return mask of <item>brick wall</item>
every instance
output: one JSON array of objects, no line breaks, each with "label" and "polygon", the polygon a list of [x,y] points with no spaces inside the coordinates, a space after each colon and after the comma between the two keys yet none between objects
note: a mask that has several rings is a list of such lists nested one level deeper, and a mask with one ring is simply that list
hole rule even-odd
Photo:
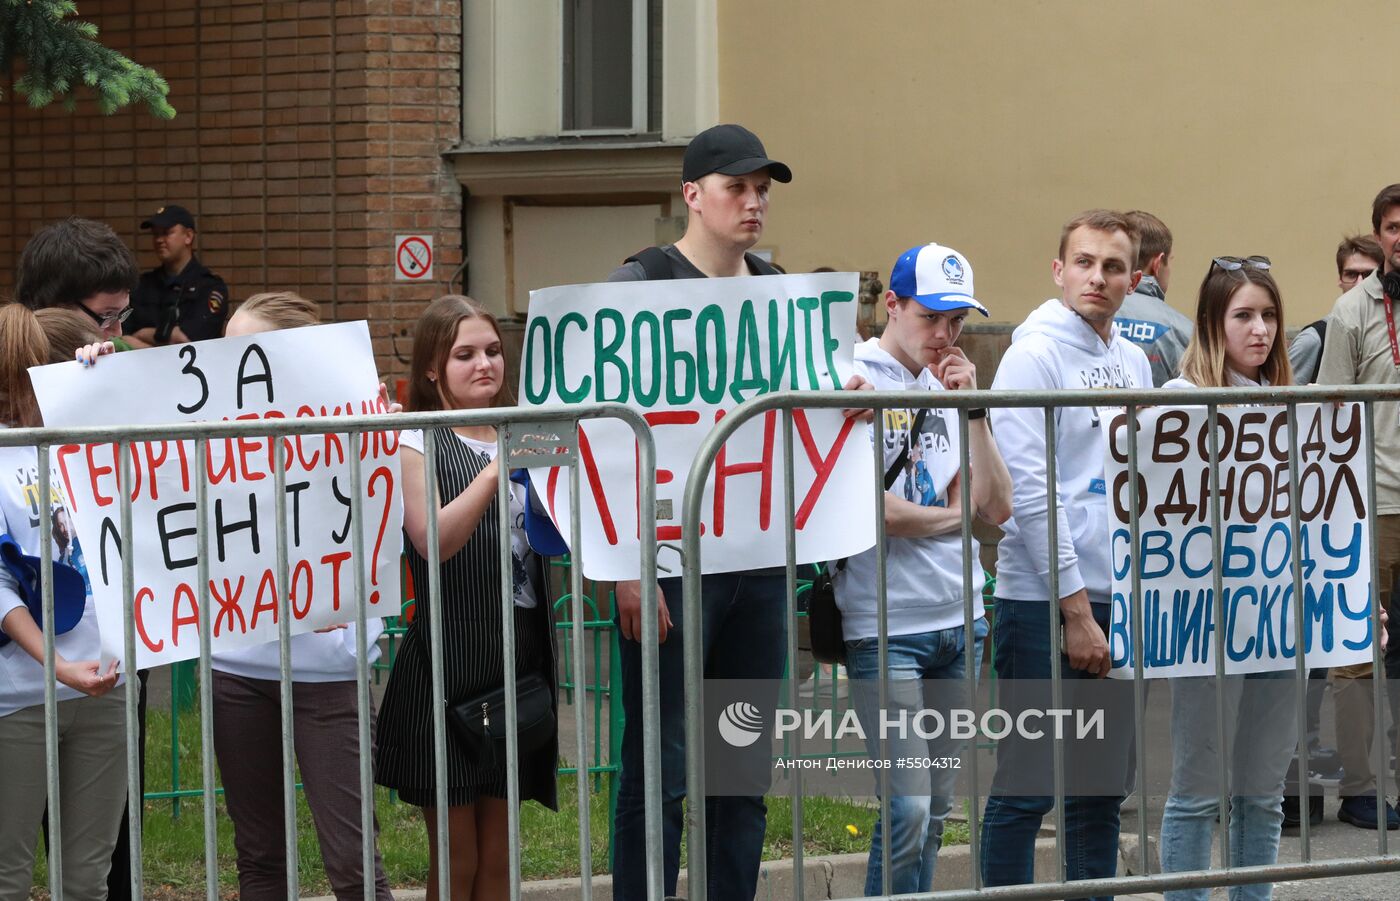
[{"label": "brick wall", "polygon": [[[144,268],[157,265],[139,222],[166,202],[181,203],[196,213],[200,231],[196,249],[204,263],[225,278],[236,301],[263,289],[290,288],[321,301],[326,320],[369,319],[382,372],[387,378],[406,370],[408,334],[425,301],[439,293],[462,260],[461,187],[440,156],[460,135],[461,14],[459,0],[314,0],[266,3],[237,0],[86,0],[79,14],[99,27],[102,42],[157,70],[169,81],[177,118],[164,123],[138,108],[103,117],[85,97],[73,114],[54,107],[35,112],[6,87],[0,103],[0,194],[12,200],[0,213],[0,295],[9,297],[19,252],[28,236],[45,223],[71,214],[104,220],[132,243]],[[391,239],[410,230],[434,235],[434,282],[394,282]]]}]

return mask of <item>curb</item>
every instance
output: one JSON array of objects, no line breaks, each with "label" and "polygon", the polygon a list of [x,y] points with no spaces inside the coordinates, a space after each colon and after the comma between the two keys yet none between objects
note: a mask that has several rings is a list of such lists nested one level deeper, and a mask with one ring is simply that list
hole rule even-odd
[{"label": "curb", "polygon": [[[803,871],[804,897],[818,901],[830,899],[860,898],[865,896],[867,853],[805,857]],[[933,887],[935,891],[966,888],[971,885],[971,848],[967,844],[940,849]],[[761,868],[755,901],[774,901],[794,897],[793,860],[784,859],[765,862]],[[522,884],[521,897],[530,901],[575,901],[580,895],[580,878],[532,881]],[[1035,853],[1037,878],[1050,879],[1056,868],[1054,837],[1037,839]],[[612,901],[612,876],[606,873],[591,879],[592,895],[595,901]],[[418,901],[427,897],[425,889],[397,889],[392,894],[397,901]],[[682,869],[677,891],[684,898],[686,888],[686,873]],[[330,896],[307,901],[335,901]]]}]

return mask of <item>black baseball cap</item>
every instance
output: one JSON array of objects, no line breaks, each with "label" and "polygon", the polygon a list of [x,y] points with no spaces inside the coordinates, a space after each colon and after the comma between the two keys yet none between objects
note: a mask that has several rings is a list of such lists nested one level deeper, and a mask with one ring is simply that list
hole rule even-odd
[{"label": "black baseball cap", "polygon": [[788,184],[792,179],[792,171],[784,163],[768,158],[762,142],[754,133],[737,124],[721,124],[708,129],[695,136],[686,148],[683,159],[683,182],[692,182],[710,174],[742,175],[766,168],[775,181]]},{"label": "black baseball cap", "polygon": [[167,229],[175,225],[181,225],[192,230],[196,230],[194,217],[185,207],[173,204],[160,207],[156,213],[139,224],[141,229]]}]

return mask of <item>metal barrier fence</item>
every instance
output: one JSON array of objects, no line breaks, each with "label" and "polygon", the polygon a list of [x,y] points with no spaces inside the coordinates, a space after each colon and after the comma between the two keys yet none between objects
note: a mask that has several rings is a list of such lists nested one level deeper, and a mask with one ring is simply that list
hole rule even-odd
[{"label": "metal barrier fence", "polygon": [[[614,621],[601,613],[597,598],[586,591],[581,598],[588,618],[579,626],[592,641],[592,678],[579,685],[573,679],[572,635],[575,625],[572,619],[572,594],[567,590],[551,595],[555,634],[563,650],[559,688],[565,704],[590,703],[592,757],[583,774],[592,780],[593,791],[600,790],[600,779],[608,778],[609,810],[616,804],[622,722],[621,698],[604,679],[605,672],[617,672],[617,633]],[[169,664],[170,684],[168,759],[171,777],[164,788],[153,788],[148,771],[143,799],[149,801],[169,800],[172,820],[180,819],[183,799],[203,796],[203,790],[184,788],[181,774],[184,746],[181,737],[181,718],[198,698],[198,660]],[[400,616],[384,618],[384,631],[380,637],[382,656],[370,665],[372,684],[381,685],[391,672],[398,645],[403,641],[417,607],[406,563],[403,567],[403,597]],[[568,554],[550,560],[550,569],[566,571],[565,579],[571,581],[572,562]],[[562,764],[556,769],[556,776],[577,775],[579,766]],[[603,735],[610,737],[605,754]],[[606,609],[615,609],[611,597]],[[215,786],[215,794],[222,794],[222,787]],[[546,589],[555,587],[551,579]],[[296,789],[305,790],[299,782]]]},{"label": "metal barrier fence", "polygon": [[[502,537],[510,534],[509,476],[512,466],[569,465],[573,517],[572,547],[579,548],[579,480],[574,435],[581,420],[611,418],[627,424],[634,432],[637,450],[641,535],[655,534],[655,448],[643,416],[621,405],[600,404],[553,408],[507,408],[382,416],[363,416],[169,426],[104,427],[80,429],[12,429],[0,431],[0,447],[37,447],[39,460],[47,460],[51,447],[74,444],[118,444],[121,484],[132,484],[132,444],[147,441],[193,440],[198,556],[199,691],[206,896],[214,900],[219,894],[212,724],[207,443],[214,438],[277,439],[299,435],[335,434],[347,436],[350,477],[350,521],[355,559],[365,560],[361,502],[366,492],[359,459],[364,435],[387,429],[424,429],[424,461],[434,461],[435,427],[496,426],[498,459],[513,464],[500,466],[496,497]],[[299,897],[292,678],[285,455],[274,454],[283,798],[288,898]],[[374,795],[372,770],[368,649],[365,635],[367,586],[363,567],[356,566],[354,599],[359,773],[364,898],[375,898]],[[42,580],[45,687],[45,773],[48,798],[61,798],[52,580]],[[434,704],[432,721],[439,897],[451,897],[445,703]],[[505,680],[510,897],[520,896],[520,791],[515,680]],[[658,731],[648,715],[643,724],[643,755],[648,762],[644,801],[649,878],[658,887],[661,834]],[[643,580],[641,628],[652,639],[642,654],[642,692],[648,711],[657,706],[657,622],[655,581]],[[138,746],[138,683],[133,674],[125,683],[128,805],[133,814],[141,809],[142,797]],[[585,686],[585,615],[581,565],[570,567],[572,686]],[[429,586],[428,596],[441,598],[436,465],[425,466]],[[64,899],[61,805],[49,804],[49,894],[57,901]],[[583,899],[591,898],[591,852],[587,773],[579,773],[579,848]],[[432,697],[444,698],[442,604],[428,604]],[[124,659],[136,660],[132,553],[123,553]],[[131,897],[143,897],[141,816],[129,819]],[[504,660],[515,659],[512,582],[501,580]],[[123,490],[119,499],[121,548],[133,548],[131,493]],[[577,761],[588,761],[587,728],[584,704],[574,704]],[[655,542],[641,543],[642,571],[655,572]],[[38,466],[38,497],[51,497],[50,468]],[[510,541],[500,540],[502,571],[512,572]],[[44,540],[40,557],[45,572],[54,563],[51,543]]]},{"label": "metal barrier fence", "polygon": [[[1210,504],[1216,623],[1222,623],[1219,407],[1240,404],[1270,404],[1286,406],[1290,498],[1298,497],[1298,403],[1357,401],[1364,405],[1368,475],[1366,497],[1371,536],[1376,536],[1375,402],[1400,400],[1400,387],[1311,387],[1249,389],[978,391],[939,392],[932,396],[903,391],[835,392],[777,392],[754,398],[729,411],[699,446],[686,482],[682,520],[685,632],[699,634],[701,627],[701,519],[707,478],[724,443],[749,420],[777,410],[781,415],[788,619],[792,623],[797,603],[793,410],[870,408],[879,422],[885,409],[907,409],[920,400],[957,411],[960,458],[964,598],[972,598],[972,517],[968,410],[980,408],[1041,408],[1044,412],[1049,560],[1058,558],[1056,452],[1057,410],[1069,407],[1122,408],[1126,413],[1131,547],[1139,547],[1137,413],[1150,406],[1206,406],[1209,426]],[[942,901],[982,899],[1056,899],[1400,871],[1400,855],[1389,854],[1386,828],[1378,828],[1376,856],[1312,861],[1309,831],[1309,793],[1300,789],[1302,862],[1100,879],[1067,882],[1065,867],[1065,767],[1063,741],[1055,740],[1053,766],[1057,877],[1053,883],[989,887],[982,885],[978,816],[979,777],[976,754],[970,756],[971,800],[969,808],[973,885],[967,890],[898,897],[925,897]],[[687,796],[696,800],[706,796],[704,703],[699,688],[706,679],[699,641],[685,644]],[[1146,813],[1145,698],[1141,561],[1136,553],[1131,573],[1134,710],[1139,806]],[[876,452],[872,474],[877,501],[875,507],[879,682],[879,706],[884,710],[888,697],[888,628],[884,478],[885,460]],[[698,901],[708,898],[705,804],[692,803],[686,808],[689,898]],[[802,771],[792,772],[793,898],[803,901]],[[1219,839],[1222,861],[1229,862],[1230,805],[1227,755],[1220,753]],[[1297,718],[1305,725],[1307,677],[1302,616],[1296,616]],[[1373,641],[1375,735],[1384,735],[1385,685],[1380,644]],[[1217,709],[1224,710],[1224,628],[1213,630]],[[1050,661],[1060,660],[1062,644],[1059,604],[1050,602]],[[1139,817],[1139,871],[1151,873],[1146,815]],[[1302,574],[1299,541],[1290,542],[1295,597],[1301,597]],[[1053,707],[1063,708],[1064,691],[1059,666],[1049,667]],[[882,823],[890,823],[888,772],[881,769],[880,814]],[[883,842],[883,896],[890,896],[890,841]],[[1386,777],[1384,742],[1377,742],[1373,764],[1382,786]],[[1049,566],[1049,598],[1060,598],[1058,565]],[[1369,557],[1371,585],[1377,584],[1377,555],[1373,540]],[[973,635],[972,605],[964,605],[964,634]],[[1381,610],[1372,605],[1372,635],[1381,635]],[[975,671],[966,666],[967,697],[975,698]],[[1307,742],[1299,750],[1299,774],[1308,774]],[[1293,534],[1299,534],[1298,504],[1290,503]],[[1223,715],[1218,717],[1217,747],[1225,748]],[[789,628],[787,655],[795,660],[795,636]],[[796,686],[789,686],[788,704],[797,707]]]},{"label": "metal barrier fence", "polygon": [[[196,441],[200,655],[199,660],[206,896],[218,897],[208,598],[207,472],[205,439],[338,433],[348,436],[352,499],[365,495],[358,455],[364,435],[389,425],[382,416],[158,427],[0,430],[0,447],[38,446],[42,457],[52,445],[190,439]],[[1346,399],[1364,403],[1369,455],[1374,460],[1374,403],[1400,400],[1400,388],[1361,387],[1169,391],[943,392],[935,396],[938,406],[959,411],[964,596],[972,597],[971,514],[967,410],[985,407],[1028,407],[1044,409],[1048,476],[1054,482],[1057,407],[1123,406],[1133,435],[1138,409],[1154,405],[1206,405],[1212,425],[1222,404],[1284,403],[1288,410],[1292,496],[1297,494],[1296,404]],[[793,410],[860,406],[879,412],[926,398],[906,392],[782,392],[750,400],[725,416],[699,447],[687,484],[683,511],[683,629],[700,635],[700,520],[704,482],[724,441],[751,418],[774,410],[782,413],[788,623],[797,616]],[[971,889],[925,896],[943,899],[999,898],[1039,899],[1400,871],[1400,857],[1388,852],[1386,830],[1379,829],[1376,856],[1314,861],[1308,842],[1307,793],[1303,792],[1302,863],[1066,882],[1062,863],[1055,883],[983,888],[975,864]],[[655,449],[645,418],[626,407],[603,405],[401,415],[391,422],[395,429],[496,425],[499,459],[538,465],[572,464],[575,458],[515,441],[520,432],[571,434],[581,420],[613,417],[632,428],[638,447],[641,535],[655,535]],[[647,883],[651,899],[662,898],[660,735],[650,713],[658,705],[657,606],[655,579],[643,578],[641,608]],[[275,454],[283,780],[288,897],[299,896],[287,558],[285,460]],[[364,897],[374,898],[373,787],[370,754],[370,700],[365,627],[367,590],[362,569],[356,583],[357,681]],[[692,800],[705,797],[701,642],[685,642],[687,793]],[[46,581],[43,592],[47,787],[50,799],[60,797],[52,590]],[[521,853],[514,681],[506,680],[510,894],[519,898]],[[450,897],[444,704],[435,704],[432,724],[436,790],[438,877],[441,897]],[[706,898],[705,804],[692,802],[687,809],[689,898]],[[875,459],[880,665],[885,670],[888,644],[882,461]],[[127,795],[134,810],[141,802],[137,758],[136,683],[126,680]],[[1145,772],[1142,610],[1134,615],[1135,707],[1138,771]],[[440,597],[435,467],[426,466],[430,585],[418,587]],[[592,898],[587,778],[579,778],[580,898]],[[792,802],[795,898],[803,898],[803,794],[798,770]],[[428,608],[434,698],[444,697],[440,604]],[[131,555],[123,554],[123,588],[128,605],[123,638],[127,659],[135,659]],[[131,817],[132,897],[142,897],[140,818]],[[1064,835],[1064,758],[1057,746],[1054,767],[1058,849]],[[570,634],[574,685],[584,685],[585,628],[575,627]],[[1212,485],[1212,557],[1218,581],[1221,556],[1219,486]],[[48,847],[51,897],[62,899],[62,841]],[[585,625],[581,566],[571,568],[571,622]],[[1383,734],[1384,690],[1380,648],[1374,648],[1376,732]],[[133,547],[130,494],[121,492],[121,547]],[[503,534],[508,534],[508,467],[502,466],[497,490]],[[579,764],[588,759],[584,705],[574,705]],[[969,809],[973,863],[981,857],[976,789]],[[1061,650],[1058,607],[1051,603],[1050,654],[1057,660]],[[655,542],[641,542],[641,572],[656,574]],[[1297,657],[1299,717],[1303,716],[1306,664],[1301,650]],[[363,559],[360,504],[351,504],[357,557]],[[1142,871],[1149,871],[1146,818],[1139,820]],[[1368,513],[1375,534],[1375,473],[1372,467],[1367,489]],[[501,610],[510,624],[514,598],[508,580],[502,587]],[[1229,802],[1221,795],[1222,851],[1228,848]],[[125,478],[131,479],[131,444],[120,444],[120,466]],[[1050,549],[1054,555],[1056,495],[1049,493]],[[49,468],[40,466],[39,496],[50,496]],[[515,659],[513,630],[503,632],[505,660]],[[61,836],[60,809],[50,805],[51,834]],[[573,503],[580,497],[577,465],[569,468]],[[579,549],[580,518],[575,507],[570,545]],[[1217,666],[1223,668],[1223,630],[1215,630]],[[1058,670],[1051,669],[1055,704],[1063,698]],[[434,436],[425,430],[424,460],[433,460]],[[796,636],[788,629],[788,661],[796,660]],[[1292,544],[1295,589],[1299,578],[1299,548]],[[881,818],[889,822],[888,792],[881,792]],[[1220,449],[1212,429],[1210,462],[1217,463]],[[789,680],[789,701],[797,707],[797,679]],[[502,563],[510,569],[510,545],[502,540]],[[974,789],[979,784],[975,754],[969,767]],[[43,565],[51,564],[52,548],[43,542]],[[1134,450],[1127,466],[1134,477],[1139,467]],[[972,609],[966,608],[964,626],[972,635]],[[880,679],[880,703],[887,700],[887,679]],[[1056,569],[1051,567],[1051,596],[1057,596]],[[1385,772],[1385,759],[1377,752],[1375,770]],[[1373,584],[1377,565],[1373,547],[1370,561]],[[1373,610],[1373,629],[1380,628],[1380,612]],[[1307,752],[1304,744],[1300,769],[1306,774]]]}]

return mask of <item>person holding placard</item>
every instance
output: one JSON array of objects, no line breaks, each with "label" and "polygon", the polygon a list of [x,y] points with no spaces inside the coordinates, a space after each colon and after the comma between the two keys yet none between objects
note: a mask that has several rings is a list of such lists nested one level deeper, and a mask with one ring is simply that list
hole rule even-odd
[{"label": "person holding placard", "polygon": [[[930,892],[947,815],[951,812],[963,743],[943,733],[929,740],[907,730],[903,736],[886,735],[885,752],[880,749],[879,679],[889,679],[887,714],[917,715],[923,709],[948,710],[967,707],[966,668],[979,672],[987,627],[981,594],[984,575],[973,539],[970,593],[964,592],[960,438],[957,412],[932,408],[885,409],[881,428],[872,427],[872,439],[883,455],[886,494],[887,668],[880,669],[876,552],[873,548],[833,566],[835,598],[841,613],[852,696],[873,760],[933,760],[934,766],[890,769],[890,822],[877,821],[872,832],[865,894],[883,895],[883,844],[889,843],[891,893]],[[989,315],[973,294],[973,270],[964,256],[951,248],[931,244],[911,249],[897,259],[884,298],[888,321],[882,334],[856,346],[855,369],[878,389],[923,392],[976,389],[976,369],[955,343],[971,310]],[[1011,479],[990,432],[985,410],[972,410],[968,416],[971,514],[999,526],[1011,513]],[[929,488],[906,501],[910,485],[925,480]],[[965,634],[965,608],[973,606],[973,635]]]},{"label": "person holding placard", "polygon": [[[233,823],[240,896],[245,901],[271,901],[285,896],[287,867],[281,775],[280,644],[273,642],[213,654],[214,742],[229,816]],[[301,781],[317,833],[326,874],[337,899],[363,898],[361,796],[358,772],[358,734],[355,626],[350,624],[297,635],[291,638],[294,740]],[[256,294],[244,301],[229,321],[226,335],[233,337],[320,324],[317,302],[290,292]],[[382,619],[367,619],[366,640],[371,664],[378,658]],[[391,895],[380,857],[375,851],[375,897],[387,901]]]},{"label": "person holding placard", "polygon": [[[87,365],[95,363],[97,355],[123,349],[113,338],[108,349],[98,324],[89,317],[65,305],[38,309],[35,314],[49,342],[48,364],[61,363],[77,359]],[[129,806],[124,811],[111,858],[111,867],[107,876],[108,901],[120,901],[131,897],[131,858],[129,842]],[[138,731],[137,750],[139,757],[140,789],[144,795],[146,728],[147,669],[138,669]],[[55,510],[55,524],[70,522],[66,513]],[[43,835],[48,842],[48,819],[46,814]],[[70,550],[79,547],[75,540],[67,546]]]},{"label": "person holding placard", "polygon": [[[527,697],[548,693],[547,705],[557,705],[550,605],[540,558],[532,552],[524,528],[526,486],[514,485],[510,498],[513,529],[501,536],[497,499],[498,471],[496,429],[488,425],[435,429],[434,460],[440,501],[437,511],[441,598],[429,595],[425,436],[416,430],[402,433],[405,550],[420,604],[394,664],[379,715],[376,782],[396,790],[404,801],[424,808],[430,851],[428,898],[438,898],[437,824],[427,604],[440,605],[446,698],[450,708],[485,706],[505,682],[503,628],[514,628],[515,656],[512,667],[521,711]],[[433,301],[416,323],[410,375],[410,411],[483,409],[513,403],[505,378],[503,343],[496,320],[474,300],[452,294]],[[503,743],[490,755],[478,752],[459,728],[447,734],[447,795],[452,899],[492,901],[509,893],[507,774]],[[544,735],[520,732],[519,797],[556,809],[557,732],[551,724]],[[513,623],[502,623],[502,583],[507,580],[514,592]],[[501,544],[511,542],[511,572],[502,571]]]},{"label": "person holding placard", "polygon": [[[60,840],[64,895],[73,898],[106,898],[108,873],[127,796],[124,698],[112,689],[123,683],[115,662],[102,666],[98,623],[82,553],[71,530],[65,527],[68,503],[57,471],[52,474],[49,498],[38,497],[39,460],[33,447],[0,448],[0,531],[0,669],[0,866],[0,900],[21,901],[28,898],[40,824],[47,806],[44,642],[40,594],[42,545],[52,543],[58,741]],[[0,306],[0,414],[6,427],[42,425],[26,370],[49,362],[50,345],[34,313],[20,303]],[[30,254],[26,258],[31,278],[47,268]],[[89,362],[99,349],[89,346],[82,357]]]},{"label": "person holding placard", "polygon": [[[1220,754],[1227,755],[1231,867],[1271,865],[1276,862],[1283,817],[1283,783],[1298,740],[1291,664],[1285,669],[1227,677],[1222,694],[1213,676],[1188,676],[1172,680],[1172,717],[1173,769],[1170,793],[1165,804],[1161,835],[1161,864],[1164,872],[1208,869],[1220,794]],[[1183,358],[1181,376],[1166,383],[1165,388],[1286,386],[1294,382],[1285,339],[1282,300],[1266,256],[1215,257],[1200,288],[1194,334]],[[1273,895],[1271,882],[1230,886],[1230,901],[1266,901]],[[1167,891],[1169,901],[1206,901],[1209,888]],[[1224,719],[1227,748],[1217,748],[1217,716]]]},{"label": "person holding placard", "polygon": [[[1068,775],[1063,843],[1068,880],[1113,876],[1118,863],[1119,811],[1126,785],[1131,784],[1132,698],[1113,685],[1092,688],[1112,667],[1107,638],[1110,617],[1109,515],[1104,470],[1108,410],[1084,406],[1058,409],[1054,436],[1055,482],[1048,480],[1046,415],[1041,408],[994,407],[991,416],[996,441],[1013,479],[1013,512],[998,550],[997,593],[993,627],[994,659],[1002,706],[1011,711],[1050,708],[1051,666],[1061,668],[1066,708],[1107,707],[1105,736],[1093,754],[1065,753]],[[1062,294],[1040,305],[1015,332],[991,387],[1004,390],[1152,388],[1152,370],[1142,349],[1114,333],[1113,320],[1141,273],[1134,268],[1138,239],[1128,218],[1113,210],[1089,210],[1071,219],[1063,228],[1052,274]],[[1044,816],[1052,810],[1050,740],[1012,732],[998,742],[996,772],[985,809],[982,833],[982,876],[987,886],[1034,882],[1034,846]],[[1050,606],[1057,602],[1061,616],[1061,656],[1051,658]],[[1049,495],[1056,492],[1056,547],[1050,548]],[[1058,570],[1057,596],[1049,579],[1052,565]]]},{"label": "person holding placard", "polygon": [[[751,698],[771,708],[786,667],[786,580],[784,567],[707,575],[702,579],[703,635],[684,637],[679,616],[671,617],[668,605],[678,605],[683,591],[680,577],[658,580],[658,615],[663,855],[663,886],[667,895],[674,894],[678,879],[686,786],[684,710],[687,689],[700,692],[701,686],[685,685],[683,640],[700,640],[706,650],[705,679],[762,681],[771,688],[771,698]],[[687,209],[686,233],[673,245],[645,248],[611,273],[609,281],[639,281],[780,274],[774,266],[749,251],[762,236],[773,182],[790,183],[793,174],[786,164],[770,158],[758,136],[738,124],[720,124],[702,132],[690,141],[683,156],[681,186]],[[646,898],[640,582],[618,582],[614,615],[620,634],[621,691],[625,717],[613,860],[614,898],[621,901]],[[714,898],[752,898],[756,890],[766,825],[766,809],[759,771],[772,777],[766,745],[758,740],[746,760],[754,794],[705,797],[709,891]],[[842,388],[869,387],[865,380],[854,375]]]}]

